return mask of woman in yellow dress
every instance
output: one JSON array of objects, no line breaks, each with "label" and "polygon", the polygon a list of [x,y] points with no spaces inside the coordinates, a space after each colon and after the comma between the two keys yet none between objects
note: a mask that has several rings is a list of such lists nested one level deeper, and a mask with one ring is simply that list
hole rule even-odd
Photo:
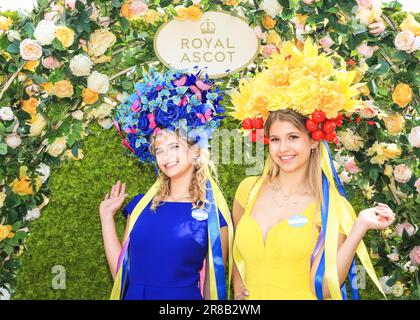
[{"label": "woman in yellow dress", "polygon": [[[233,218],[235,233],[233,253],[234,257],[233,282],[235,299],[346,299],[346,288],[342,285],[350,272],[352,299],[358,299],[354,258],[357,253],[365,269],[379,289],[383,293],[362,240],[368,229],[384,229],[394,222],[396,216],[385,203],[362,210],[357,217],[345,194],[334,168],[327,142],[335,140],[335,125],[342,126],[338,111],[349,111],[355,104],[356,88],[351,85],[354,74],[339,68],[333,68],[331,62],[323,55],[318,55],[317,47],[308,39],[302,51],[289,42],[282,48],[281,53],[266,61],[266,68],[249,81],[241,81],[239,90],[231,95],[234,108],[232,116],[242,121],[244,129],[259,128],[264,121],[264,137],[269,146],[269,152],[262,176],[245,178],[240,184],[237,190],[233,207]],[[311,92],[311,83],[307,89],[304,83],[296,83],[304,78],[314,77],[320,87]],[[300,101],[298,105],[293,103],[294,93]],[[326,101],[334,101],[334,110]]]}]

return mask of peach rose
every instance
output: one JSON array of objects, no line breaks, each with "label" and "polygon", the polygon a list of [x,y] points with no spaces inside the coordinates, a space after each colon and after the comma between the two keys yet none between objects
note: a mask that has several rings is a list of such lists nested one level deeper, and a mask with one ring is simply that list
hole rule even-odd
[{"label": "peach rose", "polygon": [[368,59],[372,57],[375,51],[379,49],[379,47],[377,46],[368,46],[366,41],[365,41],[356,48],[356,49],[358,53]]},{"label": "peach rose", "polygon": [[360,172],[361,171],[360,169],[355,162],[354,158],[350,158],[345,164],[344,167],[348,172],[352,174],[356,174]]},{"label": "peach rose", "polygon": [[56,138],[52,144],[48,145],[47,150],[47,151],[50,155],[54,157],[58,157],[64,151],[66,147],[67,141],[66,137],[58,137],[60,138]]},{"label": "peach rose", "polygon": [[403,108],[409,104],[412,100],[413,96],[411,87],[407,84],[403,83],[398,83],[393,92],[392,95],[393,102],[397,104],[399,107]]},{"label": "peach rose", "polygon": [[414,186],[419,194],[420,192],[420,178],[419,178],[415,181]]},{"label": "peach rose", "polygon": [[398,33],[394,40],[394,44],[398,51],[404,51],[410,53],[416,51],[420,46],[420,37],[416,37],[411,31],[405,31]]},{"label": "peach rose", "polygon": [[263,17],[262,21],[262,25],[267,29],[273,29],[276,24],[276,20],[275,20],[268,15],[266,13]]},{"label": "peach rose", "polygon": [[363,101],[363,107],[360,109],[360,113],[361,117],[369,119],[374,118],[378,113],[378,109],[373,105],[373,101]]},{"label": "peach rose", "polygon": [[400,113],[393,113],[395,114],[387,115],[387,116],[384,120],[385,126],[389,132],[389,133],[393,134],[397,134],[401,132],[404,129],[405,125],[405,121],[403,117]]},{"label": "peach rose", "polygon": [[120,11],[120,15],[121,17],[125,17],[129,19],[133,19],[138,17],[140,16],[144,16],[148,9],[147,5],[144,1],[140,0],[130,0],[125,2],[122,6]]},{"label": "peach rose", "polygon": [[89,41],[88,44],[88,53],[90,56],[94,56],[98,57],[104,54],[108,48],[112,47],[116,41],[116,38],[114,34],[106,29],[98,29],[90,35]]},{"label": "peach rose", "polygon": [[65,98],[73,96],[74,92],[73,86],[71,82],[68,80],[63,80],[56,82],[54,85],[53,91],[56,96],[60,98]]},{"label": "peach rose", "polygon": [[369,33],[376,36],[382,34],[385,30],[386,27],[385,26],[384,22],[380,21],[378,22],[377,22],[369,24],[368,29],[369,27]]},{"label": "peach rose", "polygon": [[394,176],[396,181],[400,183],[406,183],[410,180],[412,176],[412,172],[409,166],[404,164],[399,164],[401,165],[397,165],[394,169]]},{"label": "peach rose", "polygon": [[36,110],[39,103],[39,101],[35,98],[32,97],[27,100],[23,100],[21,104],[22,106],[22,110],[32,115],[34,115],[36,114]]},{"label": "peach rose", "polygon": [[20,54],[23,59],[26,60],[32,61],[40,59],[42,55],[42,48],[40,44],[37,41],[29,39],[24,39],[20,44]]},{"label": "peach rose", "polygon": [[199,7],[195,6],[191,6],[187,8],[188,14],[188,18],[193,21],[197,21],[197,20],[201,19],[202,13]]},{"label": "peach rose", "polygon": [[50,56],[42,60],[42,64],[45,68],[50,69],[54,69],[60,66],[60,62],[58,61],[56,57],[52,56]]}]

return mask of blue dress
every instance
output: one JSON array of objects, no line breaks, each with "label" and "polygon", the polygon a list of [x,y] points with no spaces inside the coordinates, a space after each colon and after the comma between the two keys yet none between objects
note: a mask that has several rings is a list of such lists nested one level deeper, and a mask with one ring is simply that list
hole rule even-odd
[{"label": "blue dress", "polygon": [[[124,300],[202,300],[199,284],[199,274],[208,251],[208,238],[207,219],[200,221],[192,216],[192,202],[163,202],[154,212],[150,209],[151,201],[138,218],[131,232],[129,249],[130,262],[128,274],[128,285]],[[127,218],[144,194],[138,194],[124,208],[122,213]],[[219,210],[220,227],[228,225]]]}]

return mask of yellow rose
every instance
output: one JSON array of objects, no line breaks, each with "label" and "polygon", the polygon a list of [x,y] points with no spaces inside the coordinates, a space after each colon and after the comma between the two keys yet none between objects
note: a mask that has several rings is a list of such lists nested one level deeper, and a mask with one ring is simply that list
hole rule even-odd
[{"label": "yellow rose", "polygon": [[237,6],[240,2],[240,0],[227,0],[223,3],[226,5],[233,6]]},{"label": "yellow rose", "polygon": [[[386,146],[382,147],[382,151],[385,156],[389,159],[393,159],[398,157],[401,155],[402,151],[396,144],[387,144]],[[389,168],[388,169],[389,171]]]},{"label": "yellow rose", "polygon": [[74,92],[73,86],[69,80],[63,80],[56,82],[54,85],[53,91],[56,96],[60,98],[64,98],[73,96]]},{"label": "yellow rose", "polygon": [[156,10],[150,9],[149,9],[143,17],[143,21],[146,23],[151,24],[155,24],[159,19],[159,14]]},{"label": "yellow rose", "polygon": [[202,13],[199,7],[195,6],[191,6],[187,8],[188,14],[188,18],[193,21],[196,21],[200,19],[202,15]]},{"label": "yellow rose", "polygon": [[7,31],[13,23],[13,21],[9,18],[8,17],[0,16],[0,30]]},{"label": "yellow rose", "polygon": [[83,90],[82,94],[84,103],[87,104],[94,104],[99,98],[99,94],[96,92],[88,88],[87,88]]},{"label": "yellow rose", "polygon": [[4,225],[0,225],[0,241],[6,239],[9,233],[9,229]]},{"label": "yellow rose", "polygon": [[273,30],[270,30],[268,34],[267,41],[267,42],[271,44],[278,45],[281,41],[281,39],[278,33]]},{"label": "yellow rose", "polygon": [[412,100],[412,90],[410,86],[408,85],[403,83],[399,83],[395,88],[392,94],[392,98],[394,102],[395,103],[400,107],[402,108],[408,105]]},{"label": "yellow rose", "polygon": [[388,115],[384,120],[384,122],[387,129],[389,133],[393,134],[397,134],[399,133],[404,129],[405,125],[405,121],[402,115],[398,113],[394,113],[396,114]]},{"label": "yellow rose", "polygon": [[23,100],[21,104],[23,110],[31,115],[35,115],[38,104],[38,100],[35,98],[32,97],[27,100]]},{"label": "yellow rose", "polygon": [[35,60],[33,61],[27,61],[24,66],[23,69],[28,70],[34,72],[36,68],[37,68],[40,63],[40,61],[39,60]]},{"label": "yellow rose", "polygon": [[98,29],[90,35],[89,41],[88,44],[88,53],[90,56],[94,56],[98,57],[103,55],[108,49],[109,48],[113,46],[116,41],[116,36],[111,32],[106,29]]},{"label": "yellow rose", "polygon": [[54,157],[58,157],[64,151],[66,147],[66,143],[67,141],[66,137],[58,137],[60,138],[56,138],[52,144],[48,145],[47,150],[47,151],[50,155]]},{"label": "yellow rose", "polygon": [[271,29],[276,25],[276,21],[268,15],[267,14],[263,17],[262,21],[262,25],[267,29]]},{"label": "yellow rose", "polygon": [[71,46],[73,44],[74,40],[75,32],[71,29],[65,26],[58,26],[56,29],[55,35],[58,40],[60,40],[60,41],[65,48],[67,48]]},{"label": "yellow rose", "polygon": [[0,192],[0,207],[1,209],[4,205],[4,202],[6,198],[6,193],[4,192]]},{"label": "yellow rose", "polygon": [[[12,183],[12,190],[15,194],[22,195],[29,195],[33,194],[33,183],[30,178],[26,175],[27,167],[25,166],[21,166],[20,169],[19,178],[16,178]],[[40,178],[38,175],[35,180],[35,188],[36,192],[40,189],[41,183]]]},{"label": "yellow rose", "polygon": [[84,158],[83,150],[79,149],[78,149],[77,153],[77,157],[75,157],[70,149],[66,150],[65,154],[64,154],[67,159],[76,161]]},{"label": "yellow rose", "polygon": [[32,117],[32,119],[28,122],[26,123],[30,125],[30,132],[28,136],[34,137],[37,136],[42,135],[44,129],[47,124],[47,122],[43,115],[41,114],[36,114],[36,115]]},{"label": "yellow rose", "polygon": [[404,31],[410,31],[416,36],[420,36],[420,25],[411,14],[408,14],[406,18],[400,25],[401,30]]},{"label": "yellow rose", "polygon": [[367,96],[371,93],[370,92],[369,88],[367,84],[366,84],[362,86],[358,88],[358,89],[363,96]]},{"label": "yellow rose", "polygon": [[177,20],[183,21],[187,19],[188,17],[188,9],[183,6],[178,6],[174,8],[177,14],[174,18]]},{"label": "yellow rose", "polygon": [[54,86],[53,85],[51,82],[47,82],[39,85],[43,88],[43,89],[48,95],[52,93],[53,91]]}]

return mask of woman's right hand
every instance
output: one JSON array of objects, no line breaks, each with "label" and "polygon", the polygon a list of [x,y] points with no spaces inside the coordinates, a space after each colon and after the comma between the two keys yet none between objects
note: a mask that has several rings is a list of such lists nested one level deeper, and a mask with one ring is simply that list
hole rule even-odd
[{"label": "woman's right hand", "polygon": [[99,210],[101,219],[113,219],[114,215],[116,214],[123,204],[125,199],[129,195],[125,193],[126,186],[126,182],[121,185],[121,180],[118,180],[117,183],[112,186],[110,193],[107,193],[104,199],[100,204]]},{"label": "woman's right hand", "polygon": [[242,290],[239,290],[239,292],[235,292],[234,295],[234,300],[246,300],[248,298],[249,294],[248,290],[247,290],[244,286]]}]

